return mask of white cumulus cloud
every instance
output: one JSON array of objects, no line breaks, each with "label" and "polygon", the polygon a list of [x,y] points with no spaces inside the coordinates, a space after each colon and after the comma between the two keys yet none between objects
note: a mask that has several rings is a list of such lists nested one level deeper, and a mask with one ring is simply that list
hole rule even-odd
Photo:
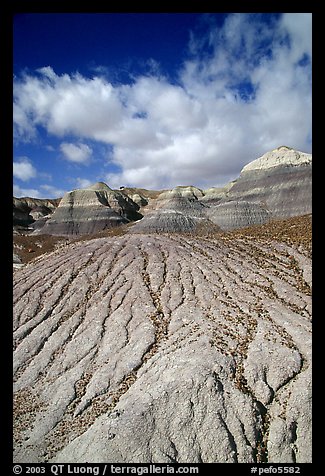
[{"label": "white cumulus cloud", "polygon": [[41,184],[40,187],[41,191],[38,192],[40,198],[58,198],[63,196],[66,192],[66,190],[58,188],[54,186],[46,184]]},{"label": "white cumulus cloud", "polygon": [[37,171],[30,160],[26,157],[22,157],[18,159],[19,160],[13,162],[13,175],[14,177],[23,181],[27,181],[37,176]]},{"label": "white cumulus cloud", "polygon": [[87,164],[92,154],[92,149],[88,145],[81,143],[76,144],[72,143],[61,143],[60,148],[61,152],[64,154],[64,158],[69,161],[80,164]]},{"label": "white cumulus cloud", "polygon": [[75,179],[76,187],[79,188],[86,188],[92,186],[94,182],[88,179],[78,177]]},{"label": "white cumulus cloud", "polygon": [[[284,144],[308,152],[311,148],[311,14],[299,13],[288,13],[278,16],[270,16],[268,23],[260,14],[230,14],[221,27],[210,23],[205,35],[197,37],[192,33],[188,59],[181,64],[176,82],[171,82],[155,67],[148,76],[137,76],[131,84],[111,84],[104,76],[87,78],[79,74],[56,74],[50,66],[15,79],[14,94],[14,117],[16,138],[33,140],[40,125],[50,134],[63,138],[60,149],[66,160],[79,164],[88,164],[93,150],[83,142],[90,140],[109,145],[112,151],[109,157],[117,172],[108,172],[105,177],[110,186],[128,185],[152,188],[166,188],[181,184],[190,184],[206,187],[223,184],[237,176],[244,165],[269,150]],[[76,143],[71,142],[71,136],[76,138]]]},{"label": "white cumulus cloud", "polygon": [[24,197],[26,197],[41,198],[39,190],[35,189],[29,188],[20,187],[19,185],[15,184],[13,186],[13,196],[17,198]]}]

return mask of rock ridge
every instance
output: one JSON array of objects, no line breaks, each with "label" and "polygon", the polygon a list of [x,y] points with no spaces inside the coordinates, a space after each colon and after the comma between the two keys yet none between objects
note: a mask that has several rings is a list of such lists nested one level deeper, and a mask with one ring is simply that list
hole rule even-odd
[{"label": "rock ridge", "polygon": [[138,212],[139,206],[126,195],[119,191],[114,191],[103,182],[99,182],[87,188],[75,190],[66,193],[61,200],[59,205],[51,217],[42,228],[34,232],[40,234],[50,234],[55,235],[70,236],[94,233],[123,224],[127,223],[131,220],[136,220],[142,217]]},{"label": "rock ridge", "polygon": [[113,190],[103,182],[98,182],[89,187],[68,192],[54,211],[40,206],[28,211],[28,217],[22,209],[16,211],[16,220],[34,222],[35,234],[48,234],[70,236],[94,233],[131,222],[136,222],[131,231],[135,233],[196,233],[200,231],[220,229],[226,231],[248,226],[263,224],[275,219],[306,215],[312,212],[312,155],[284,146],[280,146],[244,166],[238,178],[223,187],[212,187],[206,190],[202,190],[194,186],[178,186],[171,190],[157,191],[122,187],[119,191]]}]

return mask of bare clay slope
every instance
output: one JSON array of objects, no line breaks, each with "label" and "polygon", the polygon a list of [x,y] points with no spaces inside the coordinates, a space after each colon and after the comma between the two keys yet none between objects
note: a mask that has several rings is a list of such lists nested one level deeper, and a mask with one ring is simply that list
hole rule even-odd
[{"label": "bare clay slope", "polygon": [[176,235],[127,235],[75,243],[37,259],[15,273],[14,303],[15,431],[15,462],[255,462],[311,462],[311,347],[310,258],[303,248],[262,238],[249,237],[243,233],[207,239]]}]

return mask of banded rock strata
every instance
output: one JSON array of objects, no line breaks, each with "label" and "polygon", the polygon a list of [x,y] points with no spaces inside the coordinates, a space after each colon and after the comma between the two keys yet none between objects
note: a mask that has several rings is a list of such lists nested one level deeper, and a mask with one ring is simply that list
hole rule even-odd
[{"label": "banded rock strata", "polygon": [[[312,155],[282,146],[265,154],[244,167],[238,179],[220,188],[211,188],[205,191],[193,186],[181,186],[162,192],[149,191],[122,187],[120,191],[112,190],[105,184],[100,182],[88,188],[75,190],[67,193],[51,216],[39,207],[32,212],[28,211],[29,223],[36,219],[33,225],[36,234],[46,234],[71,236],[94,233],[132,221],[138,221],[133,228],[133,232],[158,233],[164,232],[173,233],[182,232],[195,233],[199,230],[214,230],[218,228],[226,231],[248,226],[262,224],[275,218],[279,219],[294,216],[301,216],[312,212]],[[26,213],[16,209],[16,220],[27,221]]]},{"label": "banded rock strata", "polygon": [[209,219],[225,230],[229,230],[255,224],[262,224],[273,218],[284,218],[304,215],[312,212],[312,156],[285,146],[282,146],[265,154],[261,157],[249,163],[243,168],[239,178],[233,182],[218,194],[208,193],[203,200],[209,207],[207,214]]},{"label": "banded rock strata", "polygon": [[99,182],[88,188],[75,190],[65,194],[51,217],[37,233],[41,234],[64,235],[70,236],[94,233],[138,219],[142,217],[138,212],[139,206],[125,194],[111,189],[104,183]]},{"label": "banded rock strata", "polygon": [[40,199],[32,198],[28,197],[18,198],[13,197],[13,224],[15,228],[21,226],[26,228],[31,225],[34,221],[44,217],[51,214],[55,210],[59,203],[61,199]]},{"label": "banded rock strata", "polygon": [[217,228],[227,231],[243,227],[262,224],[276,218],[278,219],[309,214],[312,210],[312,155],[297,151],[285,146],[281,146],[246,165],[242,170],[239,178],[222,188],[213,188],[203,191],[193,186],[185,187],[178,187],[160,194],[151,206],[151,211],[145,214],[144,218],[133,227],[133,232],[187,232],[194,233],[199,229],[207,230]]},{"label": "banded rock strata", "polygon": [[172,190],[166,191],[160,194],[152,205],[153,209],[147,212],[142,220],[132,227],[132,232],[156,233],[194,232],[199,228],[213,228],[213,224],[206,216],[206,206],[199,200],[204,196],[203,191],[193,186],[178,186]]},{"label": "banded rock strata", "polygon": [[221,235],[216,239],[191,238],[178,235],[158,235],[134,234],[75,243],[39,258],[14,273],[14,413],[15,462],[127,462],[131,463],[262,462],[311,462],[311,265],[309,255],[302,250],[279,242]]}]

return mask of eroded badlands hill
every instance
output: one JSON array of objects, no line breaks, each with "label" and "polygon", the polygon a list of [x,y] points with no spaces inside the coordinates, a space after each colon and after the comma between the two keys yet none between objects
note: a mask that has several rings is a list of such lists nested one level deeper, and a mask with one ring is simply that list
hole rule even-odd
[{"label": "eroded badlands hill", "polygon": [[[133,231],[143,233],[162,233],[199,232],[210,229],[220,229],[227,231],[253,225],[263,224],[275,219],[306,215],[312,212],[312,155],[285,146],[281,146],[248,163],[242,170],[238,178],[221,188],[213,187],[204,191],[192,186],[178,186],[172,190],[158,191],[121,187],[121,190],[113,190],[106,184],[99,182],[89,187],[68,192],[64,196],[55,206],[47,200],[23,199],[14,199],[14,222],[19,225],[17,233],[23,224],[28,225],[27,229],[34,230],[33,234],[73,237],[100,232],[109,229],[122,226],[127,223],[136,222]],[[47,207],[52,205],[52,211]]]},{"label": "eroded badlands hill", "polygon": [[270,233],[249,236],[243,232],[239,234],[222,234],[207,238],[197,238],[186,235],[166,235],[129,234],[74,243],[36,259],[14,273],[14,388],[15,462],[255,462],[311,462],[311,269],[310,254],[303,243],[276,241]]},{"label": "eroded badlands hill", "polygon": [[143,217],[136,211],[140,208],[135,202],[126,195],[120,192],[112,189],[102,182],[98,182],[88,188],[74,190],[65,194],[53,214],[37,232],[38,234],[62,235],[72,236],[93,233],[124,224],[131,220],[135,220]]}]

